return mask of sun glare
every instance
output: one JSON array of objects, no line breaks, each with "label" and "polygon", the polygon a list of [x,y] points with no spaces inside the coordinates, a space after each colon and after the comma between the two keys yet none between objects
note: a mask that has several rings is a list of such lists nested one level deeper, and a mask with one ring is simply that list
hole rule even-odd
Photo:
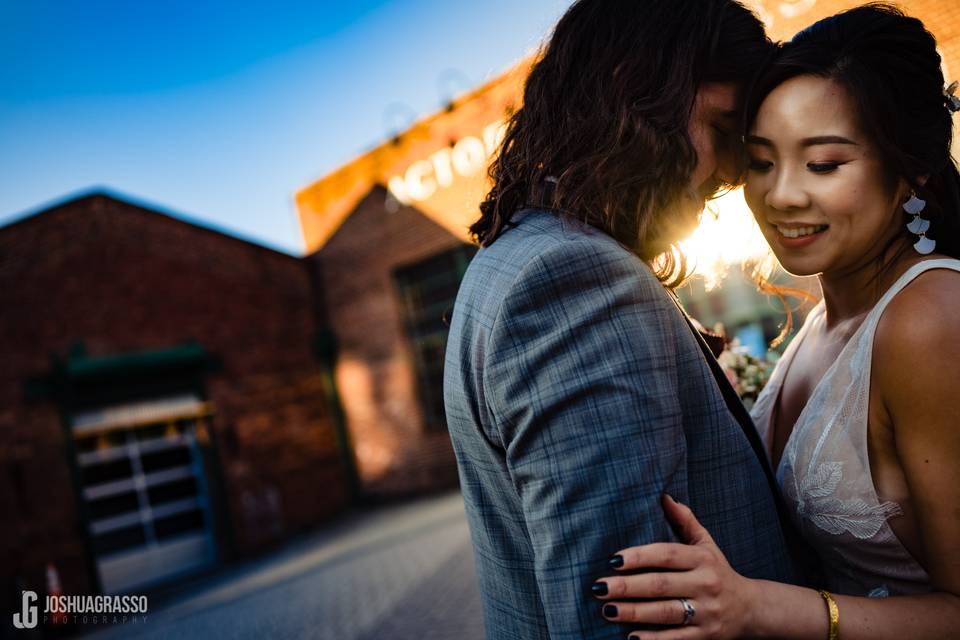
[{"label": "sun glare", "polygon": [[690,237],[680,243],[681,249],[695,267],[693,274],[703,276],[707,290],[714,288],[721,282],[729,267],[750,260],[760,260],[768,254],[768,246],[744,199],[742,189],[737,189],[709,202],[698,227]]}]

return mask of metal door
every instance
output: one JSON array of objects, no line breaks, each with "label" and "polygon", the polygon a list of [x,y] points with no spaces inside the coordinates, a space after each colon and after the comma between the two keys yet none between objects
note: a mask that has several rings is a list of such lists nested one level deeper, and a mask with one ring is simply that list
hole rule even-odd
[{"label": "metal door", "polygon": [[215,562],[216,552],[207,487],[207,477],[198,439],[206,438],[210,413],[208,405],[192,394],[104,408],[73,415],[72,422],[89,531],[104,594],[122,593],[203,569]]}]

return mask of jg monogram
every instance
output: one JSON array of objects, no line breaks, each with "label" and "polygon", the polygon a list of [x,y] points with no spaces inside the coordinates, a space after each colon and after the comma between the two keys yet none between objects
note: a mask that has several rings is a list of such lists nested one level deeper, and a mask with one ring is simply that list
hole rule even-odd
[{"label": "jg monogram", "polygon": [[32,591],[23,591],[22,612],[14,614],[13,619],[14,626],[18,629],[31,629],[37,627],[38,619],[37,606],[32,603],[37,601],[37,594]]}]

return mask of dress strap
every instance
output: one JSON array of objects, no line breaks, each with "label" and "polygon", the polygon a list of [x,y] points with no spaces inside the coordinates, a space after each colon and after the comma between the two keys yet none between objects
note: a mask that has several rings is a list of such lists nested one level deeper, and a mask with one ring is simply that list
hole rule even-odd
[{"label": "dress strap", "polygon": [[914,265],[904,272],[892,286],[888,289],[870,312],[870,321],[875,324],[882,315],[885,308],[898,293],[917,277],[924,272],[936,269],[947,269],[960,272],[960,260],[949,258],[925,260]]}]

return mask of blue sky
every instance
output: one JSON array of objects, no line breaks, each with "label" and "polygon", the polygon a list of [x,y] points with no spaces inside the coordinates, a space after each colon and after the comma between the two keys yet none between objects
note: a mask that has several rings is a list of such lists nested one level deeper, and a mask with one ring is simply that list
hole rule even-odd
[{"label": "blue sky", "polygon": [[3,0],[0,4],[0,225],[71,195],[100,187],[294,254],[302,253],[302,240],[293,205],[294,192],[385,139],[415,113],[418,117],[436,111],[450,94],[463,92],[498,74],[538,45],[571,0],[486,0],[479,2],[420,0],[283,1],[275,2],[64,0]]}]

